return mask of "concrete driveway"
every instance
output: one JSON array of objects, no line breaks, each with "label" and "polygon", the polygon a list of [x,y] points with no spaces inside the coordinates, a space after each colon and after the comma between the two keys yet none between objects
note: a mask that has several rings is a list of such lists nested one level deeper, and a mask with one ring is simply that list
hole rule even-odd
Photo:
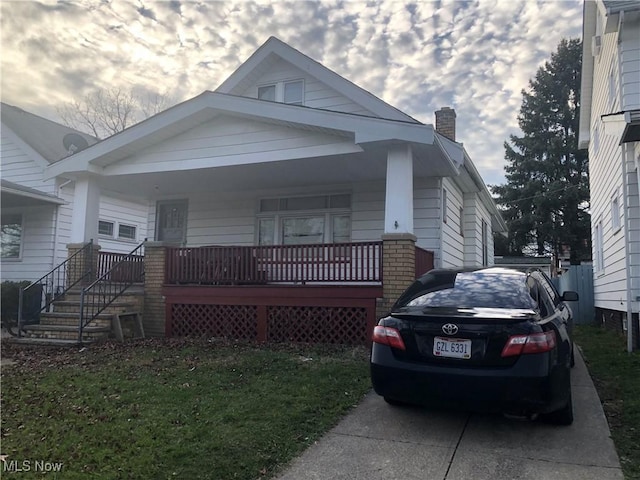
[{"label": "concrete driveway", "polygon": [[503,479],[560,480],[565,479],[596,480],[623,479],[619,461],[599,399],[581,356],[577,355],[575,367],[572,372],[572,390],[574,402],[574,424],[568,427],[504,418],[500,416],[437,411],[410,407],[391,407],[374,393],[370,393],[358,407],[300,457],[278,479],[283,480],[333,480],[337,479],[362,480],[418,479],[423,480],[498,480]]}]

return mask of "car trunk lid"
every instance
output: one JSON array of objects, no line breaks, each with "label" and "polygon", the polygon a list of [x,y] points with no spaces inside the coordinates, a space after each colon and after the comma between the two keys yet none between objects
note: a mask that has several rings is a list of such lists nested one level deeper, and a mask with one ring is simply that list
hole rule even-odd
[{"label": "car trunk lid", "polygon": [[394,351],[395,355],[405,360],[434,365],[458,365],[464,367],[505,367],[517,362],[517,357],[502,357],[502,352],[509,338],[514,335],[527,335],[539,329],[536,325],[537,316],[534,310],[473,308],[460,309],[444,308],[428,308],[417,312],[409,310],[395,312],[383,323],[387,326],[392,326],[400,332],[406,347],[405,351]]}]

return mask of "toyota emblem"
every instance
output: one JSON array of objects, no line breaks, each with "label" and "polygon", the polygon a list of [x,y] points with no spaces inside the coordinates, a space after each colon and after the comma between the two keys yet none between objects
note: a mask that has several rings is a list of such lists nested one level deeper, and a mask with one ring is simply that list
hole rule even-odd
[{"label": "toyota emblem", "polygon": [[453,335],[457,333],[458,331],[458,326],[454,324],[450,323],[449,323],[442,326],[442,330],[444,334],[449,335]]}]

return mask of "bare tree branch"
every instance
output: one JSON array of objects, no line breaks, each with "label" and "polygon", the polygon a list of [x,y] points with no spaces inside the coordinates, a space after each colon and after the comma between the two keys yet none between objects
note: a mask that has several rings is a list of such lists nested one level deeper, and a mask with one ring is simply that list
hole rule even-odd
[{"label": "bare tree branch", "polygon": [[65,125],[91,134],[98,138],[104,138],[115,134],[167,108],[172,101],[166,94],[152,93],[137,93],[134,89],[127,91],[117,88],[111,89],[99,89],[84,96],[81,100],[75,99],[57,108],[57,111]]}]

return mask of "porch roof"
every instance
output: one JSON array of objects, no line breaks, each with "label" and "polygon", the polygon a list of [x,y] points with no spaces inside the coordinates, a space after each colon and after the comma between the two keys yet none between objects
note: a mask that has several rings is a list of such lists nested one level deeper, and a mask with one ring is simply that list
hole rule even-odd
[{"label": "porch roof", "polygon": [[29,187],[24,186],[2,179],[0,183],[1,198],[0,198],[3,208],[16,207],[21,207],[47,205],[62,205],[66,203],[64,200]]},{"label": "porch roof", "polygon": [[[441,164],[441,175],[456,175],[464,160],[463,148],[460,144],[449,141],[435,132],[432,126],[413,122],[385,119],[266,101],[207,91],[196,97],[175,106],[98,143],[70,157],[62,159],[47,168],[46,176],[50,178],[61,174],[77,174],[85,172],[108,175],[106,168],[116,163],[126,163],[126,159],[138,152],[221,116],[227,116],[305,130],[341,137],[353,147],[336,152],[342,154],[355,153],[396,143],[409,143],[417,154],[427,156]],[[186,162],[177,162],[171,166],[172,171],[190,170],[215,166],[204,162],[190,164]],[[224,165],[229,166],[262,162],[252,161],[237,156]]]}]

